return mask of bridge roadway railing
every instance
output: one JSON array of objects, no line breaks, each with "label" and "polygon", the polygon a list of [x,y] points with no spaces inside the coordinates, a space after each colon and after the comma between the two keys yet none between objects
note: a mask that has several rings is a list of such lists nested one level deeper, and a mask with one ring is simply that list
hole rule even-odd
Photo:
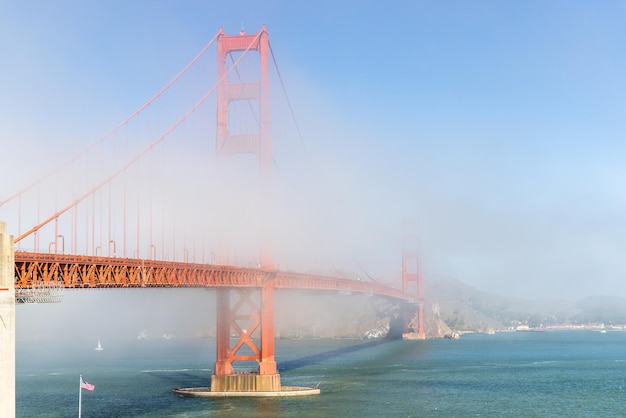
[{"label": "bridge roadway railing", "polygon": [[274,288],[356,292],[389,297],[409,302],[417,302],[417,297],[394,288],[378,284],[355,280],[300,273],[220,265],[162,261],[143,259],[115,258],[96,256],[39,253],[16,251],[15,256],[15,265],[16,289],[29,289],[36,283],[46,282],[62,283],[64,288],[130,288],[153,287],[262,287],[267,278],[274,277]]}]

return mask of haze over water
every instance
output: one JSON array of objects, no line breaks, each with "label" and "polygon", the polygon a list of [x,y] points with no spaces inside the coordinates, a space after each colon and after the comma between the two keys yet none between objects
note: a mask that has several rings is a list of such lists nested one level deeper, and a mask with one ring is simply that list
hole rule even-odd
[{"label": "haze over water", "polygon": [[19,343],[17,378],[17,416],[57,417],[77,415],[78,397],[78,374],[96,386],[94,392],[83,391],[83,417],[154,417],[247,416],[312,417],[338,415],[350,417],[365,416],[447,417],[468,416],[548,417],[559,416],[622,416],[626,403],[624,399],[626,360],[623,347],[626,342],[626,332],[575,332],[522,332],[491,335],[467,335],[458,340],[400,341],[324,340],[277,340],[277,359],[283,383],[289,385],[319,385],[323,392],[318,396],[277,399],[197,399],[176,397],[171,391],[175,387],[206,386],[211,373],[211,362],[215,355],[213,339],[138,340],[106,346],[104,351],[95,352],[92,345],[27,344]]}]

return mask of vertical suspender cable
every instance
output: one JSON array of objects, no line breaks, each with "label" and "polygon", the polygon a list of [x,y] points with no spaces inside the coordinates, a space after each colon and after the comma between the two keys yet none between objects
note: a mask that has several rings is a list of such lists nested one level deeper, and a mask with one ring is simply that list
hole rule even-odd
[{"label": "vertical suspender cable", "polygon": [[[153,152],[150,152],[148,158],[149,156],[148,167],[148,185],[147,185],[149,193],[148,200],[149,208],[149,240],[148,238],[149,247],[148,248],[150,253],[153,240],[153,182]],[[150,129],[152,125],[151,122],[151,112],[148,116],[148,120],[147,135],[150,139],[151,135]]]},{"label": "vertical suspender cable", "polygon": [[[21,221],[22,211],[21,207],[22,203],[22,194],[20,194],[18,198],[18,237],[21,233],[21,225],[22,219]],[[18,243],[18,250],[21,249],[21,243]]]},{"label": "vertical suspender cable", "polygon": [[140,194],[141,186],[140,188],[141,172],[141,168],[140,161],[137,161],[137,204],[136,202],[137,207],[137,211],[136,224],[137,229],[136,252],[136,258],[141,258],[140,245],[140,205],[141,207],[140,200]]},{"label": "vertical suspender cable", "polygon": [[95,219],[96,213],[95,209],[96,203],[96,197],[95,192],[92,196],[92,214],[91,218],[92,240],[92,253],[93,255],[97,255],[95,239]]},{"label": "vertical suspender cable", "polygon": [[[123,257],[126,258],[127,256],[127,184],[128,170],[123,175],[123,209],[122,207],[123,225],[122,227],[123,231]],[[126,129],[126,135],[128,132]],[[126,143],[127,145],[127,140]]]},{"label": "vertical suspender cable", "polygon": [[111,182],[109,182],[108,187],[109,191],[108,198],[108,232],[107,243],[109,258],[110,256],[110,246],[112,238],[111,233],[111,227],[112,219],[111,215],[112,203],[112,187]]}]

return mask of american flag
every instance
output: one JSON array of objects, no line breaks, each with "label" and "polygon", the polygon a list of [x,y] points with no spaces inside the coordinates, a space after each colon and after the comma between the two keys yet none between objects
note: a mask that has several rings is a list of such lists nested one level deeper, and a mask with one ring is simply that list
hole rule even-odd
[{"label": "american flag", "polygon": [[94,391],[95,387],[94,385],[87,382],[81,377],[81,388],[90,391]]}]

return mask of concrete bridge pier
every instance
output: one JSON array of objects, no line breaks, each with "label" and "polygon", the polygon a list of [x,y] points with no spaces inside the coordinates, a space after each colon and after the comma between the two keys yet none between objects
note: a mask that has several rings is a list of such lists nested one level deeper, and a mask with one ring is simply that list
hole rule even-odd
[{"label": "concrete bridge pier", "polygon": [[0,417],[14,417],[16,412],[15,395],[15,290],[14,275],[15,269],[13,236],[6,234],[6,226],[5,222],[0,222]]}]

